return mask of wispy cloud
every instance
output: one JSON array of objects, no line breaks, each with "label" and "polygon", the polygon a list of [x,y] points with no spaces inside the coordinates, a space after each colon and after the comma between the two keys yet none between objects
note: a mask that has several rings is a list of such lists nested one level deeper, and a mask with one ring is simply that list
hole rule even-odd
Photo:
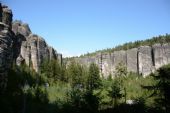
[{"label": "wispy cloud", "polygon": [[76,53],[72,53],[66,50],[58,50],[58,52],[62,54],[64,58],[67,57],[80,56],[80,54]]}]

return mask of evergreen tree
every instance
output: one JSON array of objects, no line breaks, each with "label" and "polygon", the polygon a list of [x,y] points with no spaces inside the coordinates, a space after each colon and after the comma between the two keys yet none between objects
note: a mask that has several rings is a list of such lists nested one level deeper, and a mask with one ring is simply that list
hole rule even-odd
[{"label": "evergreen tree", "polygon": [[170,111],[170,65],[168,65],[161,67],[158,71],[158,75],[154,75],[154,78],[158,81],[156,85],[154,87],[155,93],[157,97],[156,100],[157,105],[159,105],[156,107],[159,107],[164,110],[165,110],[166,113],[169,113]]},{"label": "evergreen tree", "polygon": [[112,99],[112,105],[114,100],[114,107],[117,106],[118,102],[118,98],[119,100],[123,95],[121,93],[121,89],[119,80],[115,79],[112,84],[111,87],[111,89],[109,91],[109,95]]},{"label": "evergreen tree", "polygon": [[83,86],[83,80],[84,82],[83,75],[83,67],[78,63],[74,61],[72,61],[68,67],[67,72],[67,73],[69,77],[69,81],[71,84],[72,88],[82,88]]},{"label": "evergreen tree", "polygon": [[100,87],[101,83],[100,74],[99,75],[99,70],[98,66],[94,63],[91,63],[89,69],[87,81],[87,89],[91,91]]}]

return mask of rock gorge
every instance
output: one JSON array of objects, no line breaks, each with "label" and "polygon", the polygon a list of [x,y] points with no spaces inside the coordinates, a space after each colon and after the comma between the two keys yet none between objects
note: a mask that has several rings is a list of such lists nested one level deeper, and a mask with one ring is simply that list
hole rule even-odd
[{"label": "rock gorge", "polygon": [[[48,45],[43,38],[37,35],[32,33],[30,29],[28,24],[23,23],[20,21],[16,21],[12,22],[12,16],[13,16],[12,12],[7,6],[3,5],[0,4],[0,89],[2,90],[6,86],[7,78],[7,73],[10,68],[11,68],[12,64],[13,63],[17,63],[15,64],[19,65],[25,62],[27,65],[33,67],[33,68],[37,73],[40,69],[40,65],[44,58],[45,59],[56,59],[62,64],[63,60],[62,58],[62,54],[57,53],[57,51]],[[127,70],[133,72],[138,73],[144,76],[144,77],[153,72],[160,67],[166,64],[170,63],[170,44],[166,43],[162,44],[158,43],[151,46],[143,46],[126,50],[115,51],[111,53],[98,53],[97,55],[91,56],[87,56],[75,58],[74,59],[78,62],[82,64],[88,65],[93,62],[97,64],[99,67],[101,73],[102,73],[106,78],[109,74],[114,75],[116,66],[120,63],[124,64],[127,68]],[[67,61],[66,59],[66,64],[69,64],[70,59],[68,59]]]}]

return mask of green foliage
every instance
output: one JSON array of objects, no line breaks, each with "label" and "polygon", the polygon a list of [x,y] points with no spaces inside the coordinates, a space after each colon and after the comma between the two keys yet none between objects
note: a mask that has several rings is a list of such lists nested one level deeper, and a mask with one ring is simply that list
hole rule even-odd
[{"label": "green foliage", "polygon": [[118,77],[126,77],[127,73],[128,75],[127,68],[122,62],[120,63],[116,66],[115,76]]},{"label": "green foliage", "polygon": [[87,89],[91,91],[100,87],[101,83],[100,74],[99,75],[99,70],[98,66],[94,63],[91,63],[89,68],[87,80]]},{"label": "green foliage", "polygon": [[157,83],[149,87],[145,87],[148,88],[150,89],[148,90],[152,90],[155,92],[152,94],[152,98],[153,96],[156,97],[155,100],[156,105],[155,105],[157,109],[160,109],[166,112],[167,113],[168,113],[169,110],[170,112],[170,64],[168,65],[166,65],[160,68],[157,72],[158,73],[152,74],[152,75],[157,82],[155,82]]},{"label": "green foliage", "polygon": [[[90,112],[97,112],[109,109],[113,109],[115,112],[119,112],[122,108],[130,111],[127,113],[136,112],[149,112],[150,109],[154,107],[158,108],[159,107],[164,109],[169,110],[169,79],[170,75],[169,74],[170,66],[168,65],[159,69],[157,73],[153,74],[145,78],[134,73],[128,73],[125,66],[121,62],[116,68],[115,75],[113,78],[110,74],[110,77],[106,79],[100,77],[99,70],[98,66],[93,63],[88,67],[84,66],[73,61],[68,65],[61,65],[55,60],[50,61],[44,61],[41,66],[41,71],[39,74],[34,71],[24,64],[19,67],[14,65],[9,74],[7,89],[4,94],[0,94],[0,104],[1,108],[0,112],[10,113],[14,111],[17,113],[54,113],[58,112],[65,113],[70,113],[77,112],[75,113]],[[130,105],[126,103],[126,100],[132,100],[134,103]],[[144,86],[153,86],[148,88],[144,88]]]},{"label": "green foliage", "polygon": [[83,74],[84,69],[83,71],[83,66],[79,64],[74,61],[72,61],[68,67],[67,72],[67,73],[69,77],[69,82],[70,82],[72,87],[75,88],[77,87],[78,88],[84,87],[84,77],[83,79],[84,75],[83,77],[84,72]]},{"label": "green foliage", "polygon": [[114,98],[114,106],[117,106],[118,102],[117,103],[118,99],[120,99],[122,96],[121,91],[121,87],[120,80],[119,82],[116,78],[113,82],[109,91],[109,95],[112,99],[113,100]]},{"label": "green foliage", "polygon": [[65,67],[66,69],[65,65],[61,65],[58,61],[58,60],[53,59],[49,61],[50,60],[44,59],[40,67],[41,67],[41,71],[40,72],[43,78],[47,77],[48,78],[47,81],[49,83],[53,83],[57,81],[67,81],[67,75],[66,77]]}]

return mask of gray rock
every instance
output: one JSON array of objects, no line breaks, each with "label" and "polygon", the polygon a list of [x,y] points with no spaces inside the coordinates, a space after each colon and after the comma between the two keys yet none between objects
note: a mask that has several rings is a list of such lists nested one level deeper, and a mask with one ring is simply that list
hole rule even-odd
[{"label": "gray rock", "polygon": [[2,22],[2,6],[0,2],[0,22]]},{"label": "gray rock", "polygon": [[113,54],[114,60],[113,67],[115,71],[115,67],[119,65],[119,63],[121,63],[125,66],[127,66],[127,55],[126,51],[123,50],[119,51],[115,51]]},{"label": "gray rock", "polygon": [[101,63],[101,65],[102,75],[107,78],[111,73],[112,75],[112,69],[111,71],[112,66],[111,59],[111,53],[104,53],[106,54],[102,54]]},{"label": "gray rock", "polygon": [[154,62],[155,68],[157,69],[166,64],[167,63],[167,59],[165,53],[164,47],[160,44],[156,44],[151,47],[153,48]]},{"label": "gray rock", "polygon": [[136,48],[132,48],[134,49],[127,50],[127,70],[133,72],[137,73],[138,71],[138,65],[137,58],[138,60],[137,56],[138,58],[137,53],[138,49]]},{"label": "gray rock", "polygon": [[24,23],[20,22],[22,21],[17,21],[17,20],[13,22],[12,27],[13,32],[16,34],[18,33],[26,37],[28,37],[31,33],[31,31],[28,24]]},{"label": "gray rock", "polygon": [[153,72],[154,68],[153,69],[153,64],[152,60],[153,62],[152,57],[152,48],[149,46],[142,46],[139,48],[138,57],[138,62],[139,70],[138,70],[140,75],[141,73],[144,77],[148,75],[152,72]]},{"label": "gray rock", "polygon": [[[20,52],[19,56],[17,57],[22,57],[27,65],[31,67],[33,67],[33,69],[37,72],[39,72],[40,66],[43,61],[44,60],[48,60],[60,58],[59,60],[63,59],[62,58],[62,55],[58,56],[56,55],[58,55],[56,51],[51,47],[48,46],[43,38],[39,36],[34,34],[30,34],[26,39],[25,41],[22,41]],[[17,62],[21,62],[20,61],[20,58],[17,58]],[[61,60],[60,62],[62,62]],[[17,63],[19,64],[21,63]]]},{"label": "gray rock", "polygon": [[12,13],[10,9],[9,10],[7,6],[2,6],[0,2],[0,93],[2,93],[5,89],[7,85],[8,77],[8,72],[12,65],[13,59],[13,55],[14,39],[15,37],[13,32],[11,31],[10,26],[11,28],[12,17]]},{"label": "gray rock", "polygon": [[57,57],[59,64],[63,64],[62,55],[63,54],[57,53],[56,52],[57,56]]},{"label": "gray rock", "polygon": [[163,44],[163,49],[165,56],[164,54],[165,57],[166,62],[167,60],[166,64],[169,64],[170,62],[170,44]]},{"label": "gray rock", "polygon": [[3,24],[0,23],[0,29],[1,27],[0,32],[0,92],[4,90],[7,84],[8,77],[7,74],[8,76],[8,72],[12,65],[13,57],[13,42],[14,36],[13,31],[12,33],[10,29],[9,31],[9,28]]},{"label": "gray rock", "polygon": [[12,12],[7,6],[2,6],[2,23],[6,24],[7,25],[11,28],[12,26],[12,15],[13,17]]}]

